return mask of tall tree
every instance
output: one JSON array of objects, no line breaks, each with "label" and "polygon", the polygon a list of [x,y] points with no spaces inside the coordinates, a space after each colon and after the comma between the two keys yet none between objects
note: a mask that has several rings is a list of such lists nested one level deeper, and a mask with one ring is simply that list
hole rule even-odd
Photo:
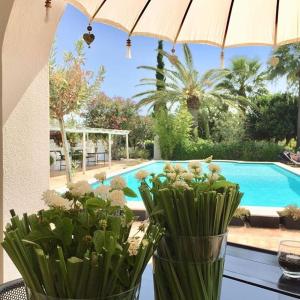
[{"label": "tall tree", "polygon": [[[166,80],[164,83],[165,89],[160,90],[156,90],[158,79],[148,78],[141,79],[141,85],[151,86],[156,88],[142,92],[134,96],[141,99],[138,105],[140,106],[149,105],[153,107],[176,103],[184,103],[193,118],[193,131],[196,136],[198,135],[200,121],[199,116],[204,116],[204,110],[201,115],[201,108],[205,107],[204,103],[210,101],[213,97],[235,105],[230,99],[231,98],[222,96],[214,91],[214,86],[224,75],[224,70],[209,70],[201,76],[195,68],[191,52],[188,45],[184,44],[183,47],[184,59],[182,63],[179,59],[176,59],[171,55],[163,51],[160,52],[169,59],[173,67],[172,69],[165,69],[164,73]],[[155,71],[157,73],[161,73],[158,68],[146,66],[140,66],[139,68]]]},{"label": "tall tree", "polygon": [[84,46],[83,41],[80,40],[75,43],[75,49],[74,53],[70,52],[65,53],[64,57],[64,61],[62,65],[58,65],[56,62],[55,51],[52,51],[50,62],[50,116],[58,120],[62,138],[66,164],[66,171],[67,183],[72,182],[71,169],[71,161],[65,127],[65,116],[73,112],[79,111],[84,102],[88,101],[94,97],[100,90],[101,84],[104,78],[105,69],[101,66],[96,77],[95,78],[93,72],[84,70],[85,61]]},{"label": "tall tree", "polygon": [[260,95],[266,94],[267,90],[265,85],[267,77],[266,72],[262,70],[262,66],[260,62],[255,59],[251,59],[244,57],[236,57],[231,60],[231,63],[224,78],[216,87],[228,95],[236,96],[236,100],[240,108],[245,112],[245,100],[246,98],[250,99]]},{"label": "tall tree", "polygon": [[[273,53],[273,59],[270,60],[271,64],[269,70],[270,79],[274,80],[282,76],[286,76],[289,85],[294,88],[298,97],[298,101],[297,108],[298,106],[297,121],[297,147],[300,147],[300,43],[296,43],[294,44],[290,44],[282,46],[276,49]],[[274,61],[274,63],[271,62]]]}]

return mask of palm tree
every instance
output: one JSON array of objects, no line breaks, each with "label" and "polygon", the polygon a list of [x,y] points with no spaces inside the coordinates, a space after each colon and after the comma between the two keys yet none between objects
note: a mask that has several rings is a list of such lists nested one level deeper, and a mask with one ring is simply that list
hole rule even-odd
[{"label": "palm tree", "polygon": [[[155,88],[145,91],[134,96],[141,99],[138,104],[138,106],[146,106],[154,107],[177,103],[186,105],[188,110],[193,118],[193,131],[197,137],[199,133],[199,127],[200,119],[207,124],[207,117],[204,109],[212,99],[217,99],[223,101],[228,101],[232,105],[236,104],[228,97],[216,92],[214,89],[215,84],[221,80],[226,73],[226,71],[213,69],[206,72],[202,75],[195,69],[191,52],[187,44],[183,44],[184,61],[182,62],[171,54],[161,51],[162,54],[169,59],[173,67],[172,69],[164,69],[164,75],[167,81],[161,82],[165,88],[159,91]],[[141,79],[141,85],[156,87],[158,80],[151,78]],[[158,68],[147,66],[138,67],[156,72],[161,72]],[[206,130],[206,138],[208,135],[208,130]]]},{"label": "palm tree", "polygon": [[262,70],[262,66],[260,62],[255,59],[251,59],[244,57],[236,57],[231,60],[230,66],[227,70],[227,73],[223,80],[217,85],[217,89],[218,89],[228,95],[236,96],[236,99],[242,111],[245,112],[245,99],[250,99],[259,95],[266,94],[267,90],[265,86],[266,78],[267,80],[266,72]]},{"label": "palm tree", "polygon": [[275,50],[270,61],[269,74],[271,80],[276,79],[279,77],[286,76],[289,85],[295,88],[297,92],[298,96],[298,106],[297,129],[297,147],[300,147],[300,42],[295,44],[290,44],[282,46]]}]

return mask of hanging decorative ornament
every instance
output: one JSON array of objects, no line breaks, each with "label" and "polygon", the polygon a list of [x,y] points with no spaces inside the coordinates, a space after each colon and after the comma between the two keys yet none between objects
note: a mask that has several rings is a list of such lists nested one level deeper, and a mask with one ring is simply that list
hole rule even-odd
[{"label": "hanging decorative ornament", "polygon": [[51,0],[45,0],[45,6],[46,10],[45,19],[46,23],[49,19],[49,11],[52,6],[51,4]]},{"label": "hanging decorative ornament", "polygon": [[89,24],[87,27],[88,32],[83,34],[83,38],[86,43],[90,49],[90,44],[94,41],[95,37],[95,36],[92,32],[91,34],[92,28],[93,27]]},{"label": "hanging decorative ornament", "polygon": [[174,65],[174,64],[178,63],[178,58],[175,53],[175,48],[174,45],[171,51],[171,53],[168,58],[169,58],[170,63]]},{"label": "hanging decorative ornament", "polygon": [[127,59],[131,59],[132,57],[131,49],[132,43],[131,45],[131,40],[129,37],[126,42],[126,57]]},{"label": "hanging decorative ornament", "polygon": [[221,69],[224,69],[224,48],[222,48],[220,55],[220,65]]},{"label": "hanging decorative ornament", "polygon": [[272,55],[269,60],[268,63],[270,66],[275,67],[279,64],[280,60],[278,56],[277,57],[275,53],[277,48],[274,44],[273,48],[272,53],[273,51]]},{"label": "hanging decorative ornament", "polygon": [[269,64],[273,67],[276,67],[279,63],[280,61],[278,57],[274,55],[273,54],[269,60]]}]

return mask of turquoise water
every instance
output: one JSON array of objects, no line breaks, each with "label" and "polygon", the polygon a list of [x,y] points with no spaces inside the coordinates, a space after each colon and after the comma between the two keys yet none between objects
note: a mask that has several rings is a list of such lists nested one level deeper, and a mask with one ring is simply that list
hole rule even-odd
[{"label": "turquoise water", "polygon": [[[224,162],[216,162],[221,168],[221,174],[225,176],[230,181],[238,183],[240,185],[240,189],[244,194],[241,205],[256,206],[283,207],[287,205],[294,204],[300,206],[300,176],[294,174],[274,164],[246,163]],[[156,162],[132,171],[130,171],[121,175],[126,181],[128,186],[132,189],[139,195],[138,188],[139,184],[135,177],[135,173],[140,169],[144,169],[151,173],[158,173],[162,171],[165,163],[161,162]],[[140,197],[136,198],[128,198],[127,201],[135,201],[140,200]],[[180,163],[185,167],[187,167],[187,163],[185,162]],[[201,167],[206,168],[206,164],[203,163]],[[95,183],[92,187],[95,187],[99,184]]]}]

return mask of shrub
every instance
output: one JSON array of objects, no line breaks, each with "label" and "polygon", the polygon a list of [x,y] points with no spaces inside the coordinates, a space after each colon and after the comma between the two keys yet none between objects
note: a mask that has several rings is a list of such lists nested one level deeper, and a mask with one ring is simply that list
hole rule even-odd
[{"label": "shrub", "polygon": [[279,216],[282,217],[289,217],[293,219],[295,221],[300,220],[300,208],[299,208],[295,205],[292,205],[285,207],[283,210],[278,212]]},{"label": "shrub", "polygon": [[244,220],[248,217],[250,216],[250,211],[247,209],[242,207],[238,207],[235,212],[234,215],[235,218],[238,218]]},{"label": "shrub", "polygon": [[279,153],[283,151],[284,147],[275,143],[264,141],[254,141],[232,142],[226,142],[214,143],[210,141],[200,140],[196,141],[197,142],[187,141],[183,142],[185,143],[178,144],[173,154],[173,159],[178,160],[201,159],[211,155],[213,155],[214,159],[236,160],[253,161],[274,161],[278,160]]},{"label": "shrub", "polygon": [[139,149],[138,148],[134,149],[130,154],[130,157],[133,158],[137,159],[138,158],[145,159],[149,159],[150,157],[150,152],[146,149]]}]

